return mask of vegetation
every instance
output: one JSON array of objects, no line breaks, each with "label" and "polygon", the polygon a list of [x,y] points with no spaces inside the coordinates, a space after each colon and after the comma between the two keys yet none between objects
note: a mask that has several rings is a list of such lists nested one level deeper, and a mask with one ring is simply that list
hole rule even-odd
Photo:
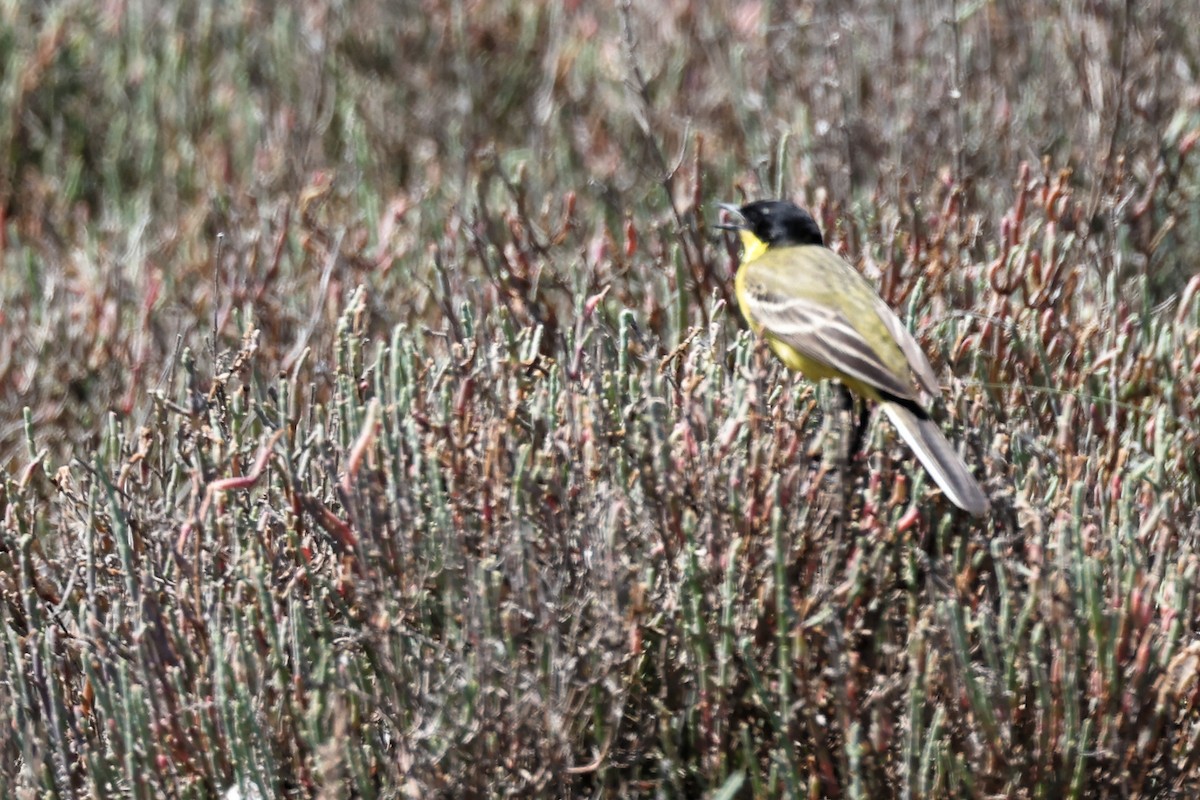
[{"label": "vegetation", "polygon": [[[1200,790],[1200,461],[1200,155],[1200,47],[1184,3],[778,3],[379,2],[4,2],[0,8],[0,691],[0,797],[52,797],[1194,797]],[[730,297],[735,244],[713,228],[716,201],[784,195],[811,208],[832,242],[910,322],[944,380],[943,423],[987,487],[994,510],[984,524],[958,513],[935,492],[885,422],[872,424],[864,454],[839,473],[827,392],[789,374],[745,332]]]}]

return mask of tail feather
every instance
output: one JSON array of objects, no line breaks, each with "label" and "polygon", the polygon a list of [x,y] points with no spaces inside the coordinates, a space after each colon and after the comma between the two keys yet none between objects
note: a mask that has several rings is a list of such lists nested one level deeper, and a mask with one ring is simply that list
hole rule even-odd
[{"label": "tail feather", "polygon": [[882,407],[904,439],[937,484],[954,504],[971,514],[979,516],[986,512],[989,506],[987,498],[978,483],[932,419],[919,417],[911,410],[895,402],[882,402]]}]

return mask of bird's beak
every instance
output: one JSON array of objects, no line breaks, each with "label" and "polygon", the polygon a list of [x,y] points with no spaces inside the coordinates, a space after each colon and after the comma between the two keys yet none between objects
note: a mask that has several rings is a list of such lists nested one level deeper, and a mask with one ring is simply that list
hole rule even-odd
[{"label": "bird's beak", "polygon": [[716,228],[724,230],[741,230],[746,227],[745,220],[738,206],[728,203],[718,203],[718,207],[728,215],[727,220],[723,222],[719,221],[715,225]]}]

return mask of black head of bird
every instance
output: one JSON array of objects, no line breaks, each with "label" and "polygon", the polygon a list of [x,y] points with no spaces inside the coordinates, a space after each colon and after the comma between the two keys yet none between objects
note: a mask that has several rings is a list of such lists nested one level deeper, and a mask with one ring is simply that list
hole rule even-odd
[{"label": "black head of bird", "polygon": [[739,207],[723,203],[719,206],[732,216],[734,221],[720,224],[720,228],[748,232],[768,247],[779,247],[808,245],[823,246],[824,242],[821,232],[816,222],[808,212],[792,203],[784,201],[761,200],[748,203]]}]

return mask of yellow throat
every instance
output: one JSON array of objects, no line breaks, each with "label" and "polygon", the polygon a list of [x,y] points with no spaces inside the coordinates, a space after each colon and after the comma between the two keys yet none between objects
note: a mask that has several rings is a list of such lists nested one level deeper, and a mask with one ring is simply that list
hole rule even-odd
[{"label": "yellow throat", "polygon": [[761,256],[767,250],[767,244],[745,228],[738,231],[744,250],[742,260],[743,265],[749,263]]}]

